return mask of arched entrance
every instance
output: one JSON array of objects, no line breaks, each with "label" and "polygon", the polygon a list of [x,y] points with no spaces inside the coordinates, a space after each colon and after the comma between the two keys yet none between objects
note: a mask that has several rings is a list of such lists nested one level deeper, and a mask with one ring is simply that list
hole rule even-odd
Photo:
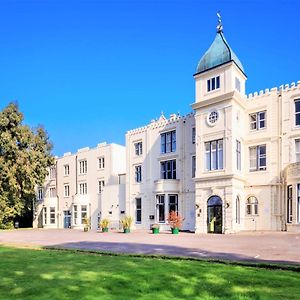
[{"label": "arched entrance", "polygon": [[218,196],[212,196],[208,199],[207,206],[207,219],[208,233],[222,233],[222,201],[220,197]]}]

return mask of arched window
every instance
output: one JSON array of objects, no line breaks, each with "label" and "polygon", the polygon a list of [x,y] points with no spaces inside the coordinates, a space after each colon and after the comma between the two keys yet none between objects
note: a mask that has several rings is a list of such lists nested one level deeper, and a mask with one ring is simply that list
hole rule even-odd
[{"label": "arched window", "polygon": [[239,224],[240,224],[240,198],[241,197],[237,196],[236,201],[236,223]]},{"label": "arched window", "polygon": [[247,200],[246,209],[247,209],[246,211],[247,215],[258,215],[258,201],[256,197],[254,196],[250,196]]}]

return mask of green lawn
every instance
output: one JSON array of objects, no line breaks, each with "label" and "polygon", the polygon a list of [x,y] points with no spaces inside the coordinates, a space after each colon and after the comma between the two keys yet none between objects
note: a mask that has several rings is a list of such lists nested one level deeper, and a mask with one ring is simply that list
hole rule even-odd
[{"label": "green lawn", "polygon": [[40,299],[73,299],[77,300],[90,299],[176,299],[300,299],[300,273],[291,271],[275,270],[241,266],[236,266],[198,261],[133,257],[123,256],[103,256],[94,254],[47,250],[36,250],[0,247],[0,299]]}]

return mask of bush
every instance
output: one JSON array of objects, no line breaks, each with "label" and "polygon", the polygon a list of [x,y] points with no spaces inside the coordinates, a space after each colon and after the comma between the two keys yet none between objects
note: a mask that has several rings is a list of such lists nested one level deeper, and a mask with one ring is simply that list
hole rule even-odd
[{"label": "bush", "polygon": [[124,229],[130,229],[131,225],[133,221],[133,218],[129,216],[126,216],[120,221],[123,228]]},{"label": "bush", "polygon": [[170,224],[171,228],[176,228],[180,229],[182,226],[183,219],[179,213],[178,215],[175,211],[171,211],[168,216],[168,223]]}]

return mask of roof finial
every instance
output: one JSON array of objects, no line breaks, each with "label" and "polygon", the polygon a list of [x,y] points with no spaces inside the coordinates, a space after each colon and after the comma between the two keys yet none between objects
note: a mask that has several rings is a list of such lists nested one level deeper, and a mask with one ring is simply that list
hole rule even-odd
[{"label": "roof finial", "polygon": [[217,14],[218,20],[218,24],[216,28],[217,28],[217,33],[219,33],[223,32],[223,27],[221,17],[220,11],[218,11]]}]

